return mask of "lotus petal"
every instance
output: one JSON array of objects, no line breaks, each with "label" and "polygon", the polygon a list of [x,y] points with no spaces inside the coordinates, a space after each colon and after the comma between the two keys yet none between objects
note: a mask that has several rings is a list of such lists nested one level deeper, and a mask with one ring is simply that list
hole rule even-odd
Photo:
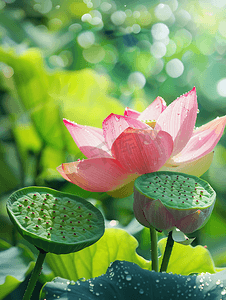
[{"label": "lotus petal", "polygon": [[196,120],[198,104],[197,103],[196,88],[195,90],[195,86],[191,91],[181,96],[171,103],[160,115],[157,121],[155,128],[157,130],[163,130],[167,132],[173,137],[174,147],[172,157],[181,152],[181,150],[185,147],[192,135]]}]

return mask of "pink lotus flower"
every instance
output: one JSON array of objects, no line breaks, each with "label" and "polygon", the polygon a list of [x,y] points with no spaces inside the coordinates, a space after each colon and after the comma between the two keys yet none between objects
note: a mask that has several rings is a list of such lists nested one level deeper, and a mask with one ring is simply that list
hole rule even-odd
[{"label": "pink lotus flower", "polygon": [[134,180],[142,174],[165,170],[170,171],[181,172],[192,175],[200,176],[208,170],[213,158],[213,150],[223,133],[226,122],[226,116],[214,120],[198,128],[194,129],[196,120],[198,107],[195,86],[191,91],[181,96],[171,103],[168,107],[162,98],[158,97],[141,113],[131,109],[126,108],[123,116],[115,114],[111,114],[103,121],[102,125],[103,129],[87,126],[77,124],[64,119],[65,124],[75,142],[81,151],[88,159],[69,163],[62,163],[57,169],[64,178],[86,190],[94,192],[110,192],[115,191],[114,196],[125,197],[132,193]]}]

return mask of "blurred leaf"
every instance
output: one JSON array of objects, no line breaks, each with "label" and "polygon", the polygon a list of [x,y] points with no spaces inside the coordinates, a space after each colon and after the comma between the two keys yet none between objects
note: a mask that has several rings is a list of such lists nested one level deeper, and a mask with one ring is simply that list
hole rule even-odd
[{"label": "blurred leaf", "polygon": [[92,192],[84,190],[78,186],[69,182],[67,182],[63,181],[66,183],[61,190],[63,192],[74,194],[76,194],[76,195],[86,199],[88,198],[101,199],[107,198],[109,197],[106,193],[98,192]]},{"label": "blurred leaf", "polygon": [[129,261],[134,262],[146,269],[150,269],[150,263],[138,255],[136,253],[135,249],[137,248],[138,244],[135,238],[127,233],[126,231],[118,229],[106,229],[106,230],[102,238],[93,245],[87,248],[75,253],[71,253],[66,255],[57,255],[49,253],[47,254],[46,259],[47,263],[53,271],[55,276],[60,276],[72,280],[77,280],[82,277],[88,278],[99,276],[105,273],[110,263],[115,260],[123,260],[127,259]]},{"label": "blurred leaf", "polygon": [[216,249],[216,253],[214,250],[213,255],[214,261],[217,266],[222,266],[226,267],[226,243],[221,243],[221,246]]},{"label": "blurred leaf", "polygon": [[78,71],[71,71],[57,72],[53,75],[49,75],[44,68],[42,54],[36,49],[30,49],[19,56],[11,50],[7,52],[0,48],[0,60],[9,65],[14,69],[14,78],[19,97],[33,120],[37,131],[45,142],[55,148],[63,149],[64,143],[68,145],[70,151],[77,153],[76,147],[72,139],[69,134],[65,135],[62,131],[63,126],[62,117],[68,118],[82,124],[91,125],[97,127],[101,127],[103,119],[107,117],[111,112],[118,113],[123,113],[123,107],[114,99],[106,95],[110,84],[106,76],[98,76],[93,70],[89,69]]},{"label": "blurred leaf", "polygon": [[57,178],[61,178],[61,176],[57,170],[56,171],[56,167],[60,165],[65,159],[65,153],[62,151],[49,146],[46,146],[42,152],[41,160],[40,163],[42,167],[43,171],[40,175],[42,177],[46,179],[47,180],[53,180]]},{"label": "blurred leaf", "polygon": [[51,52],[56,47],[57,43],[58,40],[56,36],[55,36],[51,33],[45,30],[33,25],[32,23],[28,22],[24,22],[23,24],[23,28],[26,34],[29,38],[29,39],[35,47],[36,46],[46,49],[51,49]]},{"label": "blurred leaf", "polygon": [[5,50],[2,48],[0,48],[0,60],[10,66],[14,69],[14,74],[13,76],[19,96],[27,110],[34,108],[39,104],[45,102],[47,95],[48,82],[48,78],[46,73],[44,69],[43,60],[41,53],[36,48],[32,48],[24,52],[20,55],[17,55],[13,49],[9,49]]},{"label": "blurred leaf", "polygon": [[[178,243],[174,243],[172,252],[167,270],[167,272],[172,272],[178,274],[184,275],[188,275],[194,273],[200,273],[204,272],[215,273],[216,271],[214,265],[214,263],[208,250],[201,246],[193,247],[189,245],[183,245]],[[165,238],[158,242],[158,245],[162,254],[164,253],[165,248],[167,239]],[[162,255],[159,262],[162,263]]]},{"label": "blurred leaf", "polygon": [[23,104],[30,114],[31,117],[39,134],[46,143],[61,149],[63,148],[63,141],[60,123],[60,117],[58,105],[54,101],[48,94],[48,78],[47,73],[44,69],[42,55],[37,49],[30,49],[19,56],[15,54],[12,50],[7,52],[0,48],[0,60],[11,66],[14,70],[14,76],[13,76],[18,95]]},{"label": "blurred leaf", "polygon": [[32,152],[37,153],[39,152],[41,148],[41,143],[42,145],[40,138],[35,130],[35,129],[32,123],[29,124],[25,123],[25,124],[17,122],[14,127],[13,130],[17,146],[19,148],[20,154],[25,161],[27,159],[28,151],[34,151]]},{"label": "blurred leaf", "polygon": [[[207,245],[207,246],[209,250],[212,254],[214,261],[217,266],[221,266],[226,264],[226,242],[225,238],[226,234],[226,218],[221,216],[218,212],[218,208],[219,209],[221,213],[225,214],[221,207],[217,208],[216,206],[215,208],[211,216],[211,217],[207,223],[200,231],[201,232],[200,237],[200,243]],[[215,205],[219,205],[218,201]]]},{"label": "blurred leaf", "polygon": [[[202,243],[207,243],[208,241],[208,246],[210,247],[215,245],[216,243],[216,239],[221,240],[219,239],[223,240],[225,239],[226,231],[226,218],[222,218],[217,212],[215,208],[214,212],[215,213],[211,215],[211,217],[202,230],[203,234],[203,237],[201,237],[202,241]],[[208,235],[208,240],[204,237],[207,237]]]},{"label": "blurred leaf", "polygon": [[58,149],[63,149],[64,145],[64,139],[63,137],[61,119],[60,108],[56,102],[52,99],[48,97],[47,96],[46,102],[38,106],[36,106],[35,110],[31,112],[31,116],[35,123],[37,130],[40,134],[46,144]]},{"label": "blurred leaf", "polygon": [[10,36],[13,40],[14,41],[18,43],[22,42],[26,36],[26,34],[23,29],[21,24],[22,23],[17,20],[14,19],[7,10],[1,11],[0,9],[0,22],[1,26],[4,26],[4,30],[7,30],[7,36]]},{"label": "blurred leaf", "polygon": [[[102,127],[103,120],[111,113],[123,113],[124,109],[121,104],[111,97],[107,96],[107,93],[110,86],[110,83],[107,77],[98,75],[92,69],[86,69],[79,71],[58,72],[51,76],[50,77],[50,95],[57,100],[62,109],[62,117],[66,118],[79,124],[97,127]],[[64,133],[65,142],[70,153],[74,153],[78,158],[80,152],[66,128],[64,128],[65,135]],[[60,124],[63,124],[62,119]]]},{"label": "blurred leaf", "polygon": [[6,155],[8,155],[5,148],[3,148],[0,144],[0,171],[1,169],[0,175],[1,189],[1,193],[3,193],[13,189],[18,186],[19,182],[19,177],[18,179],[14,173],[13,173],[12,169],[6,161]]},{"label": "blurred leaf", "polygon": [[85,3],[81,0],[75,0],[77,1],[70,0],[66,0],[68,1],[64,1],[56,2],[61,4],[60,9],[53,9],[49,11],[48,15],[52,18],[57,18],[61,20],[62,20],[63,24],[65,21],[66,23],[72,18],[76,18],[76,17],[80,19],[81,18],[83,14],[88,13],[90,10]]},{"label": "blurred leaf", "polygon": [[10,293],[20,285],[20,283],[24,281],[26,276],[31,272],[35,264],[34,260],[34,256],[30,250],[24,245],[20,245],[17,247],[12,247],[7,250],[0,252],[0,299],[4,299],[6,295]]},{"label": "blurred leaf", "polygon": [[0,251],[5,250],[10,248],[12,246],[7,242],[5,241],[0,239]]},{"label": "blurred leaf", "polygon": [[[126,260],[138,264],[141,268],[151,270],[151,261],[147,261],[136,253],[136,249],[138,244],[135,238],[122,229],[115,229],[111,228],[106,230],[104,235],[97,243],[78,252],[65,255],[57,255],[48,253],[46,259],[55,276],[59,276],[75,281],[82,277],[87,279],[99,276],[105,273],[110,263],[116,260]],[[208,250],[201,246],[194,247],[181,245],[182,244],[175,243],[172,253],[167,271],[183,275],[188,275],[192,273],[197,273],[206,272],[213,273],[217,272],[214,266],[212,259]],[[157,243],[162,254],[166,244],[166,237]],[[161,265],[162,258],[161,256],[158,261]]]}]

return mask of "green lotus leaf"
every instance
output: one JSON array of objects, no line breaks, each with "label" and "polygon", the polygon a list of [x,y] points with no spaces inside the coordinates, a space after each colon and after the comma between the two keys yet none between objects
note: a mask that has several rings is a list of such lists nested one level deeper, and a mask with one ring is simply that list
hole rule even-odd
[{"label": "green lotus leaf", "polygon": [[8,249],[0,252],[0,300],[4,299],[4,298],[14,290],[24,281],[26,277],[32,270],[34,268],[35,262],[34,263],[35,258],[31,251],[27,247],[23,245],[19,245],[16,247],[10,247],[9,249],[7,243],[3,241],[0,241],[1,247],[5,248],[7,247]]},{"label": "green lotus leaf", "polygon": [[105,300],[105,299],[112,300],[116,299],[131,300],[170,299],[176,299],[180,300],[189,299],[209,299],[214,300],[225,299],[226,291],[226,270],[220,272],[216,274],[203,273],[201,276],[185,276],[169,273],[159,273],[143,269],[134,263],[123,261],[116,261],[110,265],[107,271],[104,275],[85,281],[71,281],[67,279],[56,278],[51,282],[47,283],[43,288],[41,294],[41,300],[47,299],[52,300],[58,299],[63,300],[75,299],[90,300],[96,299]]}]

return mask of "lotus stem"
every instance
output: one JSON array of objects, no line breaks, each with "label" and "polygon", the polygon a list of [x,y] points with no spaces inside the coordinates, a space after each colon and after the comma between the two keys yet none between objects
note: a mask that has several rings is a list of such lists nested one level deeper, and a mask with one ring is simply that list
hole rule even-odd
[{"label": "lotus stem", "polygon": [[37,249],[39,250],[39,254],[33,271],[31,276],[26,290],[24,295],[23,300],[30,300],[34,289],[37,282],[39,276],[41,272],[42,266],[47,252],[41,249]]},{"label": "lotus stem", "polygon": [[152,265],[152,270],[156,271],[157,273],[158,271],[158,250],[157,246],[158,238],[157,232],[154,227],[150,227],[150,231],[151,245],[151,249]]},{"label": "lotus stem", "polygon": [[166,272],[168,265],[172,250],[174,243],[174,241],[172,237],[172,231],[170,231],[168,235],[167,242],[165,249],[165,250],[161,266],[160,271],[161,272]]}]

